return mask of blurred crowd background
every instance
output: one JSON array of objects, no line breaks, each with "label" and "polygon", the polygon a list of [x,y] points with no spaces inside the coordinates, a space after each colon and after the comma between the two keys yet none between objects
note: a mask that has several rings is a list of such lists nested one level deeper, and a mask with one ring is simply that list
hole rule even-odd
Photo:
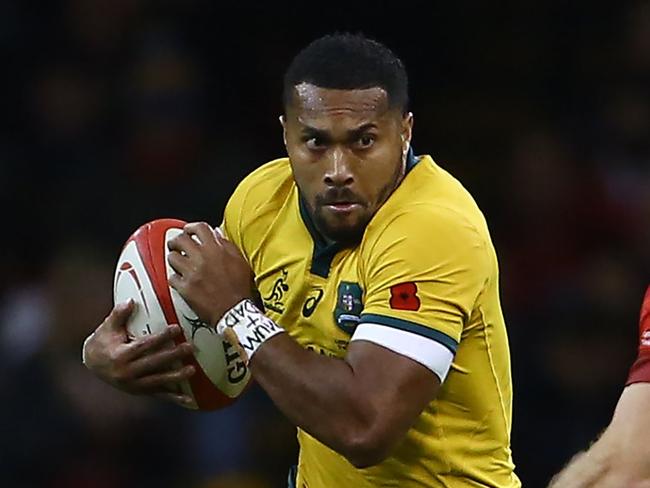
[{"label": "blurred crowd background", "polygon": [[518,472],[526,487],[542,487],[576,451],[583,448],[607,425],[635,354],[638,311],[650,272],[650,1],[568,2],[557,1],[350,3],[214,2],[195,0],[0,1],[0,52],[2,56],[0,131],[0,201],[5,229],[0,246],[0,368],[0,485],[4,487],[213,487],[281,488],[297,451],[293,429],[258,388],[251,389],[234,407],[214,414],[197,413],[116,392],[94,379],[80,364],[80,343],[111,309],[112,271],[123,241],[142,223],[163,216],[220,223],[224,204],[240,178],[259,165],[284,154],[279,123],[282,76],[292,57],[309,41],[332,30],[360,31],[389,45],[403,60],[410,75],[415,153],[428,153],[464,182],[486,214],[501,261],[503,301],[511,342],[515,394],[513,449]]}]

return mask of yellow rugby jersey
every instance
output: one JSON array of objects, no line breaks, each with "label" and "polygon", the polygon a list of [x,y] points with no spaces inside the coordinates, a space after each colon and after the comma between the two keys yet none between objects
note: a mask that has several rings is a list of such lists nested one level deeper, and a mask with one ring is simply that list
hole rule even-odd
[{"label": "yellow rugby jersey", "polygon": [[227,206],[222,227],[227,237],[239,247],[254,270],[256,283],[268,315],[303,346],[321,354],[342,359],[358,323],[370,323],[414,333],[443,345],[456,355],[436,398],[428,405],[391,456],[377,465],[361,470],[305,432],[298,428],[300,448],[297,488],[444,487],[519,487],[510,452],[512,386],[508,342],[499,300],[497,259],[484,218],[474,201],[461,184],[426,155],[417,160],[411,157],[406,177],[370,222],[358,247],[344,250],[321,239],[301,203],[287,158],[272,161],[249,174],[236,189]]}]

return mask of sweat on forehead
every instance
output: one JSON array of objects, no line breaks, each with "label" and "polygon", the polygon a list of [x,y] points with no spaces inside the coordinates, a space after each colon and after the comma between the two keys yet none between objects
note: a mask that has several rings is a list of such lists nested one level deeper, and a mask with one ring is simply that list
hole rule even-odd
[{"label": "sweat on forehead", "polygon": [[301,112],[318,113],[345,112],[365,112],[384,113],[389,107],[387,91],[380,87],[374,87],[363,89],[355,89],[351,90],[322,88],[309,83],[304,82],[294,86],[293,107]]}]

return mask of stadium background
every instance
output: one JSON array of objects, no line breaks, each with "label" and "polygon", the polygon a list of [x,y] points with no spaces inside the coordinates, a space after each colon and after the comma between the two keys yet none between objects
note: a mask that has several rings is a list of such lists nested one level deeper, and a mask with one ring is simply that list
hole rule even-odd
[{"label": "stadium background", "polygon": [[111,272],[123,240],[141,223],[164,215],[219,224],[226,199],[240,179],[258,165],[283,154],[279,121],[282,74],[296,51],[315,37],[335,29],[361,31],[386,43],[403,59],[410,75],[416,151],[430,154],[469,187],[487,216],[501,262],[503,302],[510,333],[515,391],[513,455],[525,487],[539,487],[607,424],[635,352],[637,316],[650,265],[650,2],[565,2],[547,1],[380,3],[367,4],[239,2],[222,5],[207,1],[81,0],[42,2],[0,1],[0,50],[2,57],[0,132],[0,202],[3,213],[0,270],[0,485],[8,487],[280,487],[296,453],[293,430],[258,389],[253,389],[234,408],[215,414],[197,414],[116,392],[94,380],[80,365],[80,342],[110,309]]}]

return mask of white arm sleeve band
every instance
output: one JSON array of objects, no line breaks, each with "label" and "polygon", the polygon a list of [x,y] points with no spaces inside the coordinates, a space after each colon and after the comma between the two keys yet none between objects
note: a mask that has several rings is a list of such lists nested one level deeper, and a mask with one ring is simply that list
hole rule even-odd
[{"label": "white arm sleeve band", "polygon": [[442,383],[445,379],[453,359],[454,355],[447,347],[432,339],[410,332],[375,323],[361,323],[357,327],[350,341],[363,340],[374,343],[413,360],[423,365],[437,375]]}]

